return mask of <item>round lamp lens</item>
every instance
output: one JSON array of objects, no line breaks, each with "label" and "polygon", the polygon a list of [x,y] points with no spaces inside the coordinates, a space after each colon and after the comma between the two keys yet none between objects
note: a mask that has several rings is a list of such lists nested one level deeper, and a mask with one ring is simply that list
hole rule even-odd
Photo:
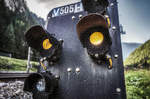
[{"label": "round lamp lens", "polygon": [[95,32],[91,34],[90,37],[90,43],[96,46],[101,44],[102,43],[104,39],[104,35],[100,32]]},{"label": "round lamp lens", "polygon": [[52,47],[52,45],[49,40],[50,39],[45,39],[43,42],[43,48],[46,50]]},{"label": "round lamp lens", "polygon": [[45,89],[45,80],[44,79],[40,79],[36,84],[36,87],[38,91],[44,91]]}]

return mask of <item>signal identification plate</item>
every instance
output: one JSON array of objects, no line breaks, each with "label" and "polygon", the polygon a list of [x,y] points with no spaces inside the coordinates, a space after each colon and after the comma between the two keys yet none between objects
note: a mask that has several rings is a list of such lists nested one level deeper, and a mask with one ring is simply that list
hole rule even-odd
[{"label": "signal identification plate", "polygon": [[78,13],[84,11],[83,6],[81,2],[79,2],[77,3],[68,5],[56,8],[51,11],[51,16],[54,17],[65,15],[73,13]]}]

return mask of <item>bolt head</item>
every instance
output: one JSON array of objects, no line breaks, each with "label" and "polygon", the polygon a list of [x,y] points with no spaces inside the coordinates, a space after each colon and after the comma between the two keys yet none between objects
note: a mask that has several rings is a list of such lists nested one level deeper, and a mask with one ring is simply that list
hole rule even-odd
[{"label": "bolt head", "polygon": [[80,72],[80,68],[76,68],[76,72]]},{"label": "bolt head", "polygon": [[112,57],[108,54],[106,54],[107,59],[108,58],[110,58]]},{"label": "bolt head", "polygon": [[80,13],[79,18],[82,18],[82,15]]},{"label": "bolt head", "polygon": [[121,92],[121,89],[120,88],[116,88],[117,93],[118,92]]},{"label": "bolt head", "polygon": [[55,78],[58,79],[61,77],[59,75],[55,75]]},{"label": "bolt head", "polygon": [[67,71],[70,72],[73,70],[70,68],[68,68]]},{"label": "bolt head", "polygon": [[42,58],[45,60],[46,60],[46,57]]},{"label": "bolt head", "polygon": [[75,16],[72,16],[72,20],[75,19]]},{"label": "bolt head", "polygon": [[109,16],[107,15],[105,15],[105,18],[109,18]]},{"label": "bolt head", "polygon": [[114,6],[114,3],[111,3],[110,6]]},{"label": "bolt head", "polygon": [[111,28],[114,30],[117,28],[114,26]]},{"label": "bolt head", "polygon": [[50,19],[50,17],[46,18],[49,19]]},{"label": "bolt head", "polygon": [[99,56],[99,54],[95,54],[95,57],[98,58]]},{"label": "bolt head", "polygon": [[50,65],[53,65],[53,62],[50,62]]},{"label": "bolt head", "polygon": [[118,58],[118,54],[115,54],[114,57],[117,58]]}]

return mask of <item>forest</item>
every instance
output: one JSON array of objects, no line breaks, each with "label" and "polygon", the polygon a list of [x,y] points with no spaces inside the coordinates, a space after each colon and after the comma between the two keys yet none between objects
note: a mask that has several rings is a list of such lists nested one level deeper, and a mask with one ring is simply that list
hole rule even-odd
[{"label": "forest", "polygon": [[[0,0],[0,52],[5,53],[10,53],[13,58],[27,59],[27,58],[28,47],[25,41],[24,34],[27,30],[30,27],[34,25],[39,24],[43,26],[44,26],[45,22],[42,18],[38,17],[37,15],[30,11],[28,7],[27,6],[26,2],[23,0]],[[36,55],[32,55],[34,56],[33,59],[37,58],[36,57]]]}]

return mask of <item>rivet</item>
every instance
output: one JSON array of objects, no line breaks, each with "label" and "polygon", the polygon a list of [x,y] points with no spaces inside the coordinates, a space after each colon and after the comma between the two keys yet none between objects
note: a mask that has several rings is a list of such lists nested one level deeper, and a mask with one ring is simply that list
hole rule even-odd
[{"label": "rivet", "polygon": [[58,58],[55,56],[53,56],[54,61],[56,59]]},{"label": "rivet", "polygon": [[114,30],[117,28],[114,26],[111,28]]},{"label": "rivet", "polygon": [[121,92],[121,89],[120,88],[116,88],[117,93],[118,92]]},{"label": "rivet", "polygon": [[50,17],[47,18],[50,19]]},{"label": "rivet", "polygon": [[80,13],[79,18],[82,18],[82,15]]},{"label": "rivet", "polygon": [[117,58],[118,58],[118,54],[115,54],[114,57]]},{"label": "rivet", "polygon": [[99,54],[95,54],[95,57],[98,58],[99,56]]},{"label": "rivet", "polygon": [[98,60],[98,64],[101,64],[103,62],[100,60]]},{"label": "rivet", "polygon": [[75,18],[75,16],[72,16],[72,20],[76,19]]},{"label": "rivet", "polygon": [[110,6],[114,6],[114,3],[110,3]]},{"label": "rivet", "polygon": [[105,18],[109,18],[109,16],[107,15],[105,15]]},{"label": "rivet", "polygon": [[45,60],[46,60],[46,57],[42,58]]},{"label": "rivet", "polygon": [[59,42],[63,42],[63,39],[59,39]]},{"label": "rivet", "polygon": [[67,68],[67,71],[70,72],[73,70],[71,68]]},{"label": "rivet", "polygon": [[55,75],[55,78],[58,79],[61,77],[59,75]]},{"label": "rivet", "polygon": [[53,65],[53,62],[51,60],[50,65]]},{"label": "rivet", "polygon": [[40,61],[43,61],[43,58],[41,58]]},{"label": "rivet", "polygon": [[113,67],[109,65],[109,67],[107,68],[111,69]]},{"label": "rivet", "polygon": [[76,72],[80,72],[80,68],[76,68]]},{"label": "rivet", "polygon": [[108,58],[110,58],[112,57],[108,54],[106,54],[107,59]]}]

